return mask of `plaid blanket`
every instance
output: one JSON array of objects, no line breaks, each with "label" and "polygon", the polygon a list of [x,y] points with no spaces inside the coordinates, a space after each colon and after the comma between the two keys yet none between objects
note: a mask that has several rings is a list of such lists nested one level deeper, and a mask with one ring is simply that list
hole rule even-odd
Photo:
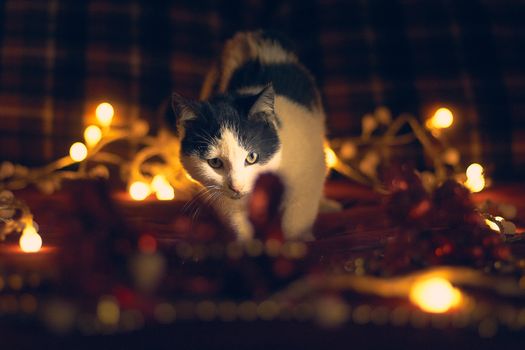
[{"label": "plaid blanket", "polygon": [[197,97],[204,75],[224,41],[238,30],[261,28],[282,31],[294,40],[300,57],[316,76],[324,94],[331,136],[351,135],[360,132],[360,117],[381,105],[389,107],[394,113],[409,112],[424,118],[437,106],[449,106],[455,113],[457,122],[448,134],[467,159],[481,161],[491,166],[499,177],[519,176],[519,171],[525,168],[525,53],[523,42],[525,31],[525,3],[520,0],[427,0],[313,0],[189,1],[49,0],[45,1],[5,0],[0,3],[0,158],[31,164],[41,164],[66,153],[70,143],[79,138],[85,124],[93,120],[93,108],[101,101],[110,101],[116,108],[116,123],[125,123],[139,116],[158,125],[158,108],[173,90],[189,97]]}]

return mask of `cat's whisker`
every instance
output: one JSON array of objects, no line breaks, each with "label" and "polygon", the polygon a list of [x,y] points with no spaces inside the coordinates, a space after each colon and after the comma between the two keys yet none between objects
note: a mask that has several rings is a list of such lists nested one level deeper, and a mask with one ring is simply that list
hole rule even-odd
[{"label": "cat's whisker", "polygon": [[184,214],[191,210],[195,205],[198,205],[198,201],[204,196],[205,196],[208,191],[210,191],[206,188],[204,188],[198,192],[192,199],[185,204],[181,210]]},{"label": "cat's whisker", "polygon": [[197,133],[194,135],[198,137],[197,138],[201,139],[207,143],[210,144],[212,144],[216,142],[216,139],[209,134],[205,131],[203,130],[206,134],[201,133]]},{"label": "cat's whisker", "polygon": [[197,205],[192,215],[192,223],[196,221],[201,213],[203,204],[206,204],[210,206],[214,202],[214,198],[216,197],[220,197],[220,193],[217,191],[210,189],[208,185],[208,190],[204,192],[202,197],[199,199],[199,203],[197,203]]}]

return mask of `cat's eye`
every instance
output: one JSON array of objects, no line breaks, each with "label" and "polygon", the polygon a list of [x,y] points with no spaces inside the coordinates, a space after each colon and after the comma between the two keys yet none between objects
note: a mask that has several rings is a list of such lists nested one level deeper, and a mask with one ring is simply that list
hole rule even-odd
[{"label": "cat's eye", "polygon": [[245,161],[247,165],[251,165],[256,163],[258,160],[258,154],[255,152],[250,152],[247,156]]},{"label": "cat's eye", "polygon": [[218,169],[216,168],[221,168],[223,165],[223,163],[221,159],[217,158],[207,159],[208,164],[213,168]]}]

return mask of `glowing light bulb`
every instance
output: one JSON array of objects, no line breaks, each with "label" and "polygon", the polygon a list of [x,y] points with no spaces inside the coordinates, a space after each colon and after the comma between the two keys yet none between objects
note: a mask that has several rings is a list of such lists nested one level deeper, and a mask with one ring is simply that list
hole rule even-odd
[{"label": "glowing light bulb", "polygon": [[101,140],[102,136],[102,132],[100,128],[98,126],[94,125],[90,125],[85,129],[84,134],[84,138],[88,146],[92,147],[94,146]]},{"label": "glowing light bulb", "polygon": [[327,166],[331,168],[332,168],[337,164],[338,160],[337,156],[333,150],[329,147],[327,146],[326,145],[324,150],[325,152],[325,161]]},{"label": "glowing light bulb", "polygon": [[173,200],[175,197],[174,190],[170,185],[169,187],[165,187],[161,189],[162,190],[156,192],[156,198],[159,200]]},{"label": "glowing light bulb", "polygon": [[420,307],[424,311],[434,313],[443,313],[454,307],[458,306],[461,302],[462,298],[461,292],[450,284],[450,282],[443,278],[436,277],[421,280],[415,282],[410,291],[409,298],[411,302]]},{"label": "glowing light bulb", "polygon": [[471,192],[475,193],[479,192],[483,190],[485,186],[485,180],[482,176],[477,178],[468,178],[466,182],[464,184]]},{"label": "glowing light bulb", "polygon": [[109,103],[107,102],[103,102],[98,105],[95,112],[98,121],[103,127],[107,127],[111,124],[114,114],[114,110],[113,106]]},{"label": "glowing light bulb", "polygon": [[484,176],[484,170],[481,165],[477,163],[473,163],[467,168],[466,173],[467,179],[464,184],[471,192],[479,192],[485,188],[486,182]]},{"label": "glowing light bulb", "polygon": [[485,222],[490,229],[499,233],[501,232],[501,230],[497,223],[494,222],[488,219],[485,219]]},{"label": "glowing light bulb", "polygon": [[140,181],[136,181],[131,184],[129,188],[129,193],[132,198],[133,199],[139,201],[143,200],[151,194],[151,190],[149,185],[147,183]]},{"label": "glowing light bulb", "polygon": [[476,163],[473,163],[467,167],[466,173],[467,177],[475,177],[479,176],[483,174],[483,168],[480,164]]},{"label": "glowing light bulb", "polygon": [[427,120],[426,124],[427,128],[432,129],[444,129],[450,127],[453,123],[454,119],[453,114],[448,108],[439,108],[430,119]]},{"label": "glowing light bulb", "polygon": [[174,199],[175,195],[174,194],[174,189],[163,175],[156,175],[153,179],[151,184],[151,188],[155,191],[156,197],[159,200],[170,200]]},{"label": "glowing light bulb", "polygon": [[42,245],[42,238],[37,232],[34,226],[32,224],[26,226],[19,240],[19,245],[22,251],[28,253],[32,253],[37,252],[41,249]]},{"label": "glowing light bulb", "polygon": [[79,142],[75,142],[70,148],[69,152],[70,156],[74,161],[79,162],[84,160],[87,156],[88,152],[87,148],[83,143]]},{"label": "glowing light bulb", "polygon": [[154,190],[152,191],[157,191],[159,190],[167,184],[169,185],[169,183],[164,176],[159,174],[160,175],[155,175],[151,183],[151,188]]}]

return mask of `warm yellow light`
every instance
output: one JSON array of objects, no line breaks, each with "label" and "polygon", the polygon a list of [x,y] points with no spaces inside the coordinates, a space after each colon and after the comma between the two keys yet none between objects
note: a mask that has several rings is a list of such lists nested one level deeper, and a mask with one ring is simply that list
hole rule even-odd
[{"label": "warm yellow light", "polygon": [[42,239],[40,235],[36,231],[33,225],[28,225],[24,230],[19,240],[19,245],[22,251],[28,253],[32,253],[37,252],[41,249],[42,245]]},{"label": "warm yellow light", "polygon": [[174,190],[170,185],[169,187],[165,187],[160,190],[161,191],[156,191],[156,198],[159,200],[173,200],[175,197]]},{"label": "warm yellow light", "polygon": [[353,159],[357,154],[357,148],[355,144],[349,141],[343,143],[340,150],[340,154],[343,159],[348,159],[346,160]]},{"label": "warm yellow light", "polygon": [[131,184],[129,188],[129,193],[132,198],[133,199],[139,201],[143,200],[150,195],[151,191],[150,186],[144,182],[140,181],[136,181]]},{"label": "warm yellow light", "polygon": [[468,178],[471,178],[478,177],[483,174],[483,168],[480,164],[476,163],[473,163],[467,167],[466,174]]},{"label": "warm yellow light", "polygon": [[174,189],[163,175],[156,175],[153,179],[151,185],[151,187],[155,193],[158,200],[170,200],[174,199],[175,195],[174,194]]},{"label": "warm yellow light", "polygon": [[485,219],[485,222],[490,229],[499,233],[501,232],[501,230],[497,223],[494,222],[488,219]]},{"label": "warm yellow light", "polygon": [[166,178],[162,175],[158,174],[160,175],[155,175],[151,183],[151,187],[153,191],[158,191],[164,187],[164,186],[169,185],[169,183]]},{"label": "warm yellow light", "polygon": [[484,170],[482,166],[477,163],[473,163],[467,167],[466,173],[467,179],[464,184],[471,192],[479,192],[485,188],[486,182],[483,174]]},{"label": "warm yellow light", "polygon": [[330,147],[326,146],[325,147],[325,159],[326,165],[331,168],[332,168],[337,164],[338,160],[338,159],[335,153]]},{"label": "warm yellow light", "polygon": [[415,282],[410,291],[409,297],[412,303],[420,307],[424,311],[434,313],[442,313],[447,311],[451,308],[459,305],[462,298],[461,292],[450,284],[450,282],[443,278],[438,277],[434,277]]},{"label": "warm yellow light", "polygon": [[114,114],[114,110],[113,106],[109,103],[107,102],[103,102],[98,105],[95,112],[96,116],[96,117],[99,122],[103,127],[107,127],[111,124]]},{"label": "warm yellow light", "polygon": [[485,187],[485,180],[483,176],[479,176],[479,177],[472,178],[468,178],[466,182],[464,184],[471,192],[476,193],[482,191]]},{"label": "warm yellow light", "polygon": [[70,156],[74,161],[79,162],[84,160],[87,156],[88,152],[87,148],[83,143],[79,142],[75,142],[70,148],[69,152]]},{"label": "warm yellow light", "polygon": [[450,127],[453,123],[454,118],[452,112],[447,108],[439,108],[434,114],[426,123],[427,128],[432,129],[442,129]]},{"label": "warm yellow light", "polygon": [[88,146],[92,147],[94,146],[101,140],[102,136],[102,132],[100,128],[98,126],[94,125],[90,125],[85,129],[84,134],[84,138]]}]

